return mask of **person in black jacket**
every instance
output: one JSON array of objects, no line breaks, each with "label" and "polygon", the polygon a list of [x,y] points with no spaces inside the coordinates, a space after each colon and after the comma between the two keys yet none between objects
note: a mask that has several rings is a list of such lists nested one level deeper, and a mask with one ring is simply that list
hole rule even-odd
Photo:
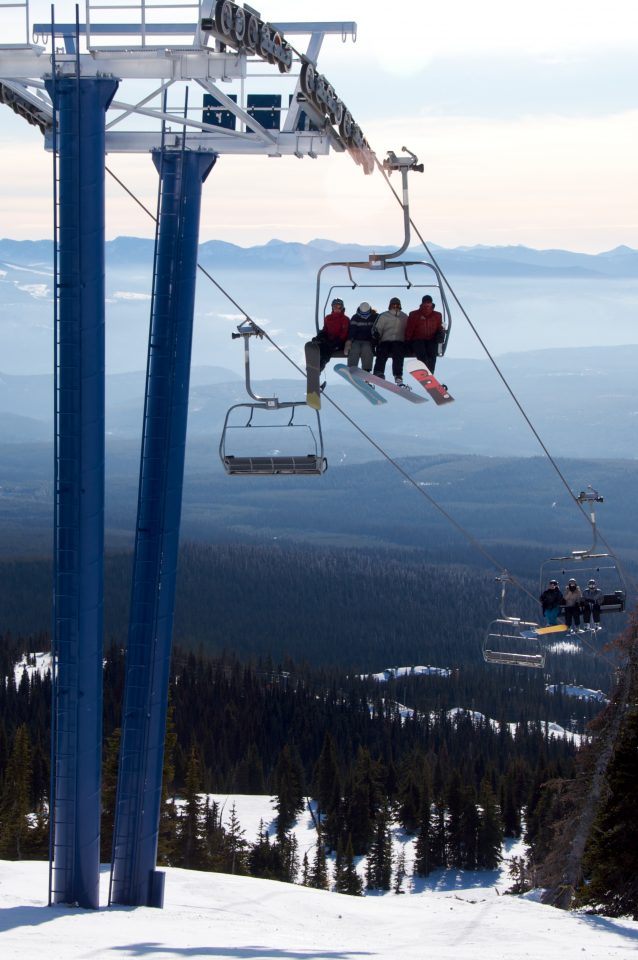
[{"label": "person in black jacket", "polygon": [[347,362],[348,367],[357,367],[360,359],[363,371],[371,372],[374,354],[373,337],[372,333],[374,324],[378,316],[377,312],[371,307],[369,303],[364,301],[359,306],[349,321],[348,339],[346,344]]},{"label": "person in black jacket", "polygon": [[548,626],[554,626],[558,624],[558,617],[561,606],[564,602],[564,598],[556,580],[553,579],[549,581],[547,589],[541,594],[540,599],[542,606],[542,611]]}]

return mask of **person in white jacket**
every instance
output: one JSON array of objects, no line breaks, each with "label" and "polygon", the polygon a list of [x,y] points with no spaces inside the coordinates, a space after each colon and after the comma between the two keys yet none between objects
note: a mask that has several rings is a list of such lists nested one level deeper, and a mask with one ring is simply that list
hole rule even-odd
[{"label": "person in white jacket", "polygon": [[374,324],[373,335],[377,342],[375,364],[373,373],[385,380],[385,367],[388,357],[392,357],[392,371],[396,384],[403,386],[404,345],[407,316],[401,309],[401,302],[396,296],[390,299],[388,310],[381,313]]},{"label": "person in white jacket", "polygon": [[575,579],[570,578],[567,586],[563,593],[565,604],[565,623],[570,633],[580,632],[584,632],[580,627],[580,612],[583,595]]}]

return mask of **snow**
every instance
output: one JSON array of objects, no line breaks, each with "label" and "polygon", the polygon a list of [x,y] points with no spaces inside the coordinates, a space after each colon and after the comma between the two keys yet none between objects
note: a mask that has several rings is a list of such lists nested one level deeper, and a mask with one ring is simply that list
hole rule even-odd
[{"label": "snow", "polygon": [[[223,960],[451,960],[546,960],[557,955],[563,960],[623,960],[634,953],[638,944],[638,923],[559,911],[539,903],[533,896],[499,896],[505,885],[497,873],[464,874],[446,870],[420,882],[413,896],[398,896],[392,893],[358,898],[271,881],[167,868],[165,909],[114,907],[91,911],[46,905],[48,867],[44,862],[0,862],[0,954],[4,960],[29,960],[45,956],[49,960],[88,960],[94,958],[169,960],[212,958]],[[108,868],[104,866],[101,878],[101,902],[107,902]]]},{"label": "snow", "polygon": [[380,673],[365,675],[361,675],[361,679],[365,679],[369,678],[381,683],[394,679],[411,676],[424,675],[435,675],[445,677],[449,677],[452,671],[448,668],[435,667],[431,666],[407,666],[401,667],[387,668]]},{"label": "snow", "polygon": [[38,653],[28,655],[24,653],[21,659],[15,666],[14,670],[15,682],[18,686],[25,670],[30,678],[36,673],[44,678],[51,667],[51,655],[47,652],[36,652]]},{"label": "snow", "polygon": [[581,686],[572,684],[559,683],[545,686],[546,692],[551,693],[561,693],[567,696],[571,696],[583,700],[594,700],[603,703],[609,703],[608,699],[601,690],[595,690]]},{"label": "snow", "polygon": [[[212,958],[223,960],[431,960],[546,960],[558,955],[563,960],[625,960],[638,947],[638,923],[559,911],[541,904],[537,892],[523,896],[503,895],[510,885],[506,861],[499,870],[472,873],[453,870],[438,870],[425,879],[412,879],[413,844],[397,826],[394,832],[394,850],[406,852],[405,896],[377,893],[358,898],[266,880],[167,868],[164,909],[113,907],[91,912],[64,906],[47,907],[48,866],[45,862],[0,862],[0,955],[3,960],[29,960],[45,956],[49,960],[88,960],[94,958],[173,960]],[[272,797],[215,794],[209,796],[223,808],[223,820],[227,824],[233,802],[246,839],[254,842],[261,822],[273,832],[275,813]],[[316,836],[309,811],[299,816],[295,829],[300,857],[313,855]],[[104,865],[101,876],[101,903],[107,903],[109,872]],[[504,851],[506,859],[524,853],[522,844],[510,841]]]}]

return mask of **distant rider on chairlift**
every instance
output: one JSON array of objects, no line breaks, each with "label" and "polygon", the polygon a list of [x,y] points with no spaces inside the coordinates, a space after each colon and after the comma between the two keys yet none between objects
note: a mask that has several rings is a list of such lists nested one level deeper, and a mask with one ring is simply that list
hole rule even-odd
[{"label": "distant rider on chairlift", "polygon": [[540,596],[540,600],[544,617],[548,626],[556,626],[558,623],[558,618],[562,604],[564,603],[564,598],[556,580],[551,578],[546,589]]},{"label": "distant rider on chairlift", "polygon": [[595,579],[590,579],[586,588],[583,592],[583,620],[584,626],[597,631],[602,629],[600,623],[601,605],[604,601],[604,593],[598,586]]},{"label": "distant rider on chairlift", "polygon": [[570,634],[585,632],[580,628],[580,613],[583,596],[575,578],[570,578],[567,586],[564,592],[565,608],[565,622]]}]

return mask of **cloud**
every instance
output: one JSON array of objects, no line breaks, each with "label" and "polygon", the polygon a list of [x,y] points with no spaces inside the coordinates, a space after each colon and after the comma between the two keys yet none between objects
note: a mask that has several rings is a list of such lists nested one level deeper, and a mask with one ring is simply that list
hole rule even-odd
[{"label": "cloud", "polygon": [[151,295],[146,293],[133,292],[129,291],[115,291],[112,296],[116,299],[130,301],[151,301]]}]

